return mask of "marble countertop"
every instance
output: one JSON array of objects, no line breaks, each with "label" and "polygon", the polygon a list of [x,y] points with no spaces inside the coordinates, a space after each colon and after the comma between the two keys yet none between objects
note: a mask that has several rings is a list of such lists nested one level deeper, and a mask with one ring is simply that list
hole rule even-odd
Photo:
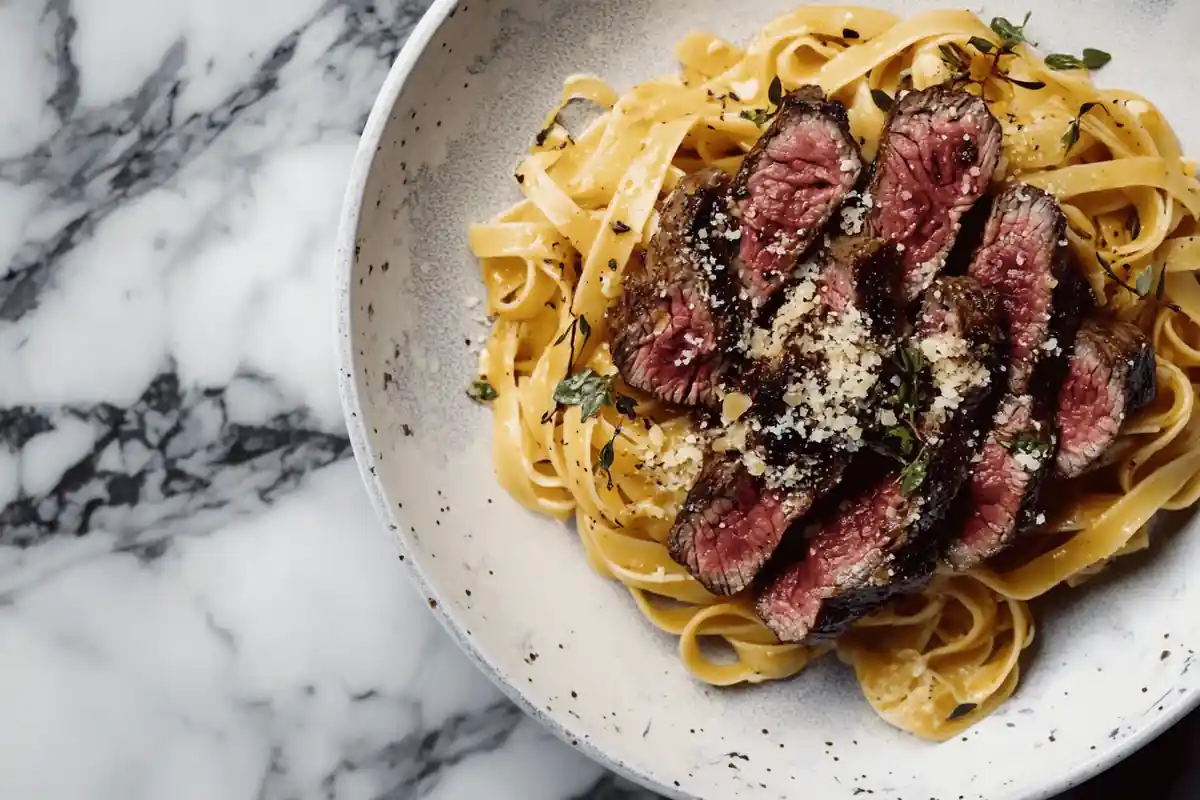
[{"label": "marble countertop", "polygon": [[[335,382],[332,313],[332,251],[344,180],[375,92],[428,0],[0,0],[0,423],[0,797],[51,800],[468,798],[652,798],[594,766],[524,717],[457,651],[408,582],[368,505],[343,430]],[[1183,760],[1200,728],[1195,718],[1075,797],[1115,798],[1136,785],[1141,796],[1198,796],[1168,767]]]}]

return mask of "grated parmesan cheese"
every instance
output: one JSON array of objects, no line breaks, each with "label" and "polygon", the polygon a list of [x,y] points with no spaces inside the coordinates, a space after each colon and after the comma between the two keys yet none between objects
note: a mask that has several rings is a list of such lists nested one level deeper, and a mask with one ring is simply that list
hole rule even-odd
[{"label": "grated parmesan cheese", "polygon": [[962,337],[951,333],[943,333],[926,337],[920,341],[921,351],[930,365],[933,383],[938,395],[933,400],[930,412],[935,424],[939,424],[945,420],[948,412],[958,409],[967,393],[973,389],[985,386],[990,382],[990,375],[986,367],[971,357],[968,344]]},{"label": "grated parmesan cheese", "polygon": [[740,419],[750,408],[752,404],[752,400],[749,396],[739,392],[731,392],[724,397],[722,404],[722,419],[724,424],[728,425]]}]

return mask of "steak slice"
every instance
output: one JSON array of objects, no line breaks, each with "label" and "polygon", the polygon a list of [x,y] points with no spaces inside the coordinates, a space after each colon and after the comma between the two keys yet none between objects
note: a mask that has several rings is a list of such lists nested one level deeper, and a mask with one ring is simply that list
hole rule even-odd
[{"label": "steak slice", "polygon": [[1080,475],[1107,451],[1114,441],[1127,417],[1153,402],[1156,395],[1156,362],[1153,346],[1139,329],[1130,324],[1103,317],[1086,320],[1080,331],[1070,360],[1067,378],[1059,397],[1056,419],[1060,441],[1055,471],[1062,477],[1071,478]]},{"label": "steak slice", "polygon": [[1090,291],[1071,263],[1067,248],[1065,216],[1054,198],[1032,187],[1017,184],[997,196],[968,273],[1000,293],[1010,346],[1006,375],[1007,391],[983,448],[973,466],[970,478],[947,521],[945,561],[955,570],[967,570],[1000,553],[1023,530],[1034,524],[1039,490],[1053,462],[1052,455],[1057,444],[1051,414],[1067,369],[1063,352],[1071,349],[1081,318],[1091,304]]},{"label": "steak slice", "polygon": [[881,144],[869,193],[872,211],[868,219],[869,229],[898,246],[903,263],[903,295],[909,303],[918,299],[945,266],[964,215],[982,197],[999,162],[1001,147],[1001,127],[982,99],[962,91],[937,87],[906,93],[892,108]]},{"label": "steak slice", "polygon": [[[855,240],[832,245],[809,273],[792,287],[770,330],[760,330],[755,338],[758,357],[732,384],[754,400],[750,411],[726,429],[722,440],[734,443],[722,453],[712,453],[675,522],[669,541],[670,554],[716,595],[736,594],[749,586],[779,546],[789,526],[808,513],[814,503],[839,483],[850,454],[862,445],[862,426],[879,377],[883,351],[877,339],[896,323],[893,298],[894,250],[880,241]],[[875,310],[880,322],[875,326],[857,309],[861,305]]]},{"label": "steak slice", "polygon": [[738,451],[710,452],[699,477],[677,518],[669,536],[668,547],[672,559],[684,566],[714,595],[734,595],[748,587],[776,550],[789,527],[807,513],[815,500],[837,481],[843,468],[841,463],[831,464],[826,479],[809,488],[769,488],[762,476],[752,476]]},{"label": "steak slice", "polygon": [[722,262],[721,240],[707,236],[710,218],[723,203],[728,179],[715,168],[686,176],[668,197],[661,212],[659,227],[649,246],[644,263],[631,262],[624,276],[624,292],[607,312],[613,361],[627,384],[672,404],[713,406],[717,401],[716,388],[730,365],[733,334],[741,318],[730,293]]},{"label": "steak slice", "polygon": [[839,452],[853,453],[861,446],[866,419],[877,398],[885,357],[893,349],[901,320],[898,312],[895,249],[878,239],[855,237],[835,240],[786,292],[785,301],[768,329],[757,329],[751,339],[751,360],[741,382],[744,392],[754,398],[752,444],[768,464],[786,469],[799,452],[819,456]]},{"label": "steak slice", "polygon": [[926,360],[931,399],[919,414],[916,432],[923,444],[902,472],[894,471],[844,504],[809,541],[803,559],[780,570],[759,595],[756,611],[764,622],[784,642],[816,642],[833,637],[895,595],[921,587],[934,572],[938,542],[927,533],[940,520],[960,488],[979,443],[978,427],[994,412],[1003,337],[998,299],[970,277],[940,279],[926,296],[911,347],[918,349]]},{"label": "steak slice", "polygon": [[798,259],[818,240],[827,224],[860,177],[864,165],[857,143],[850,132],[846,110],[840,103],[826,102],[818,87],[806,86],[785,95],[773,121],[746,157],[733,185],[732,217],[738,222],[740,252],[735,262],[742,285],[754,307],[764,304],[786,281]]},{"label": "steak slice", "polygon": [[1002,403],[983,448],[971,468],[971,478],[956,502],[956,511],[950,515],[946,530],[955,532],[944,553],[945,561],[954,569],[964,571],[975,567],[1004,550],[1020,531],[1034,524],[1039,490],[1053,462],[1052,456],[1056,442],[1052,421],[1041,410],[1043,406],[1030,395],[1009,395]]},{"label": "steak slice", "polygon": [[1056,200],[1041,190],[1019,183],[996,197],[981,243],[972,260],[969,273],[983,284],[994,288],[1001,297],[1008,328],[1009,351],[1007,391],[1018,396],[1027,393],[1036,368],[1045,354],[1069,346],[1070,342],[1060,342],[1051,333],[1055,289],[1073,270],[1066,248],[1066,218]]}]

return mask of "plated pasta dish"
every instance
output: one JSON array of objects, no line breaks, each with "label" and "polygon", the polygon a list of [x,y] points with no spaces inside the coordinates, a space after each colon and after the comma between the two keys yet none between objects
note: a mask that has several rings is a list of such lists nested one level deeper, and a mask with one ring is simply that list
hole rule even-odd
[{"label": "plated pasta dish", "polygon": [[819,658],[838,658],[853,670],[868,702],[886,722],[924,738],[943,741],[985,718],[1014,693],[1036,627],[1029,600],[1087,581],[1119,557],[1149,547],[1156,514],[1193,507],[1200,495],[1200,425],[1191,378],[1200,366],[1200,183],[1164,116],[1139,94],[1095,87],[1091,76],[1111,58],[1100,50],[1038,55],[1036,18],[982,20],[970,11],[941,11],[905,18],[862,7],[807,6],[777,18],[742,47],[709,33],[691,32],[675,48],[681,71],[618,91],[596,76],[572,76],[513,174],[524,199],[468,231],[494,321],[470,395],[493,409],[493,465],[504,489],[531,511],[573,522],[594,570],[623,584],[647,621],[678,640],[681,662],[700,681],[720,686],[791,678]]}]

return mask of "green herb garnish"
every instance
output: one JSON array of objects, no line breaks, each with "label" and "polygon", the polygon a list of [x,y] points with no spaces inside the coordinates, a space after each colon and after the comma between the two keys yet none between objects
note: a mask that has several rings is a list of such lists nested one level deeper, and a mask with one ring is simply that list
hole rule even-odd
[{"label": "green herb garnish", "polygon": [[1140,297],[1143,295],[1133,286],[1132,286],[1116,274],[1109,262],[1098,253],[1096,257],[1099,264],[1108,278],[1122,288]]},{"label": "green herb garnish", "polygon": [[1062,139],[1066,153],[1069,153],[1073,146],[1078,143],[1080,136],[1080,127],[1082,119],[1087,113],[1098,106],[1107,112],[1107,110],[1102,104],[1095,102],[1088,102],[1081,105],[1075,118],[1070,122],[1067,130]]},{"label": "green herb garnish", "polygon": [[973,36],[968,41],[969,44],[984,54],[989,54],[994,49],[995,45],[990,41],[981,37]]},{"label": "green herb garnish", "polygon": [[1155,300],[1175,312],[1182,312],[1177,304],[1165,300],[1166,265],[1160,270],[1157,284],[1154,280],[1154,267],[1149,265],[1135,276],[1133,286],[1120,277],[1109,263],[1097,253],[1097,260],[1103,271],[1111,281],[1132,294],[1144,299],[1149,296],[1152,291]]},{"label": "green herb garnish", "polygon": [[752,122],[761,128],[768,124],[776,113],[783,98],[783,89],[780,77],[776,74],[768,88],[768,99],[773,108],[744,109],[739,112],[739,116]]},{"label": "green herb garnish", "polygon": [[497,392],[484,377],[480,376],[475,379],[469,386],[467,390],[467,395],[473,400],[480,403],[485,403],[496,399],[499,396]]},{"label": "green herb garnish", "polygon": [[599,414],[601,408],[613,402],[613,376],[602,376],[589,368],[572,375],[559,382],[554,391],[553,398],[559,406],[579,406],[581,411],[581,419],[585,421]]},{"label": "green herb garnish", "polygon": [[618,235],[627,233],[631,230],[631,227],[621,220],[617,220],[611,223],[611,229]]},{"label": "green herb garnish", "polygon": [[1045,441],[1040,437],[1027,432],[1022,432],[1011,439],[1008,449],[1015,454],[1022,454],[1031,455],[1040,460],[1049,455],[1052,448],[1050,443]]},{"label": "green herb garnish", "polygon": [[614,398],[614,406],[618,412],[632,421],[636,418],[636,401],[631,397],[617,394]]},{"label": "green herb garnish", "polygon": [[598,415],[604,406],[614,407],[620,414],[632,420],[636,419],[636,401],[631,397],[614,392],[614,385],[616,374],[603,376],[589,368],[571,375],[558,383],[553,394],[556,404],[556,408],[542,416],[542,422],[546,423],[552,420],[556,411],[564,407],[579,406],[582,422]]},{"label": "green herb garnish", "polygon": [[610,258],[608,262],[608,266],[611,271],[616,271],[618,267],[618,261],[614,258]]},{"label": "green herb garnish", "polygon": [[576,356],[576,334],[581,335],[583,340],[580,346],[581,353],[586,346],[592,332],[592,329],[584,314],[577,317],[573,317],[570,326],[554,341],[554,347],[562,344],[569,336],[571,353],[567,370],[568,374],[573,367]]},{"label": "green herb garnish", "polygon": [[773,115],[768,109],[760,108],[754,109],[743,109],[739,114],[741,118],[751,121],[756,125],[761,128],[769,122]]},{"label": "green herb garnish", "polygon": [[1013,84],[1029,90],[1040,90],[1046,86],[1045,82],[1041,81],[1027,81],[1018,79],[1005,75],[1004,78]]},{"label": "green herb garnish", "polygon": [[908,497],[918,490],[924,482],[931,459],[931,453],[923,447],[916,457],[900,472],[900,486],[903,496]]},{"label": "green herb garnish", "polygon": [[1027,12],[1021,24],[1017,26],[1004,17],[997,17],[992,20],[990,26],[993,32],[1001,39],[1003,51],[1010,52],[1018,45],[1028,43],[1036,44],[1027,39],[1025,30],[1031,16],[1031,12]]},{"label": "green herb garnish", "polygon": [[1046,66],[1053,70],[1060,71],[1079,69],[1096,70],[1101,68],[1110,62],[1112,57],[1107,52],[1092,48],[1085,48],[1081,58],[1068,54],[1057,53],[1047,56],[1045,60]]},{"label": "green herb garnish", "polygon": [[782,102],[783,92],[781,79],[777,74],[773,79],[768,88],[768,99],[773,105],[777,106]]},{"label": "green herb garnish", "polygon": [[621,426],[617,426],[614,431],[613,435],[606,444],[602,447],[597,467],[605,472],[607,477],[607,489],[612,490],[613,484],[611,469],[615,459],[615,440],[620,434],[622,430]]},{"label": "green herb garnish", "polygon": [[980,81],[972,80],[970,73],[970,57],[957,45],[947,43],[939,46],[943,61],[953,72],[951,83],[962,81],[981,83],[989,77],[1000,79],[1029,90],[1038,90],[1044,88],[1046,84],[1041,81],[1016,79],[1000,69],[1001,57],[1013,55],[1017,45],[1028,43],[1033,44],[1024,33],[1032,13],[1027,12],[1021,24],[1017,25],[1002,17],[993,18],[990,28],[1000,41],[1000,46],[987,39],[977,36],[970,37],[967,43],[982,54],[992,56],[990,68],[987,75]]}]

